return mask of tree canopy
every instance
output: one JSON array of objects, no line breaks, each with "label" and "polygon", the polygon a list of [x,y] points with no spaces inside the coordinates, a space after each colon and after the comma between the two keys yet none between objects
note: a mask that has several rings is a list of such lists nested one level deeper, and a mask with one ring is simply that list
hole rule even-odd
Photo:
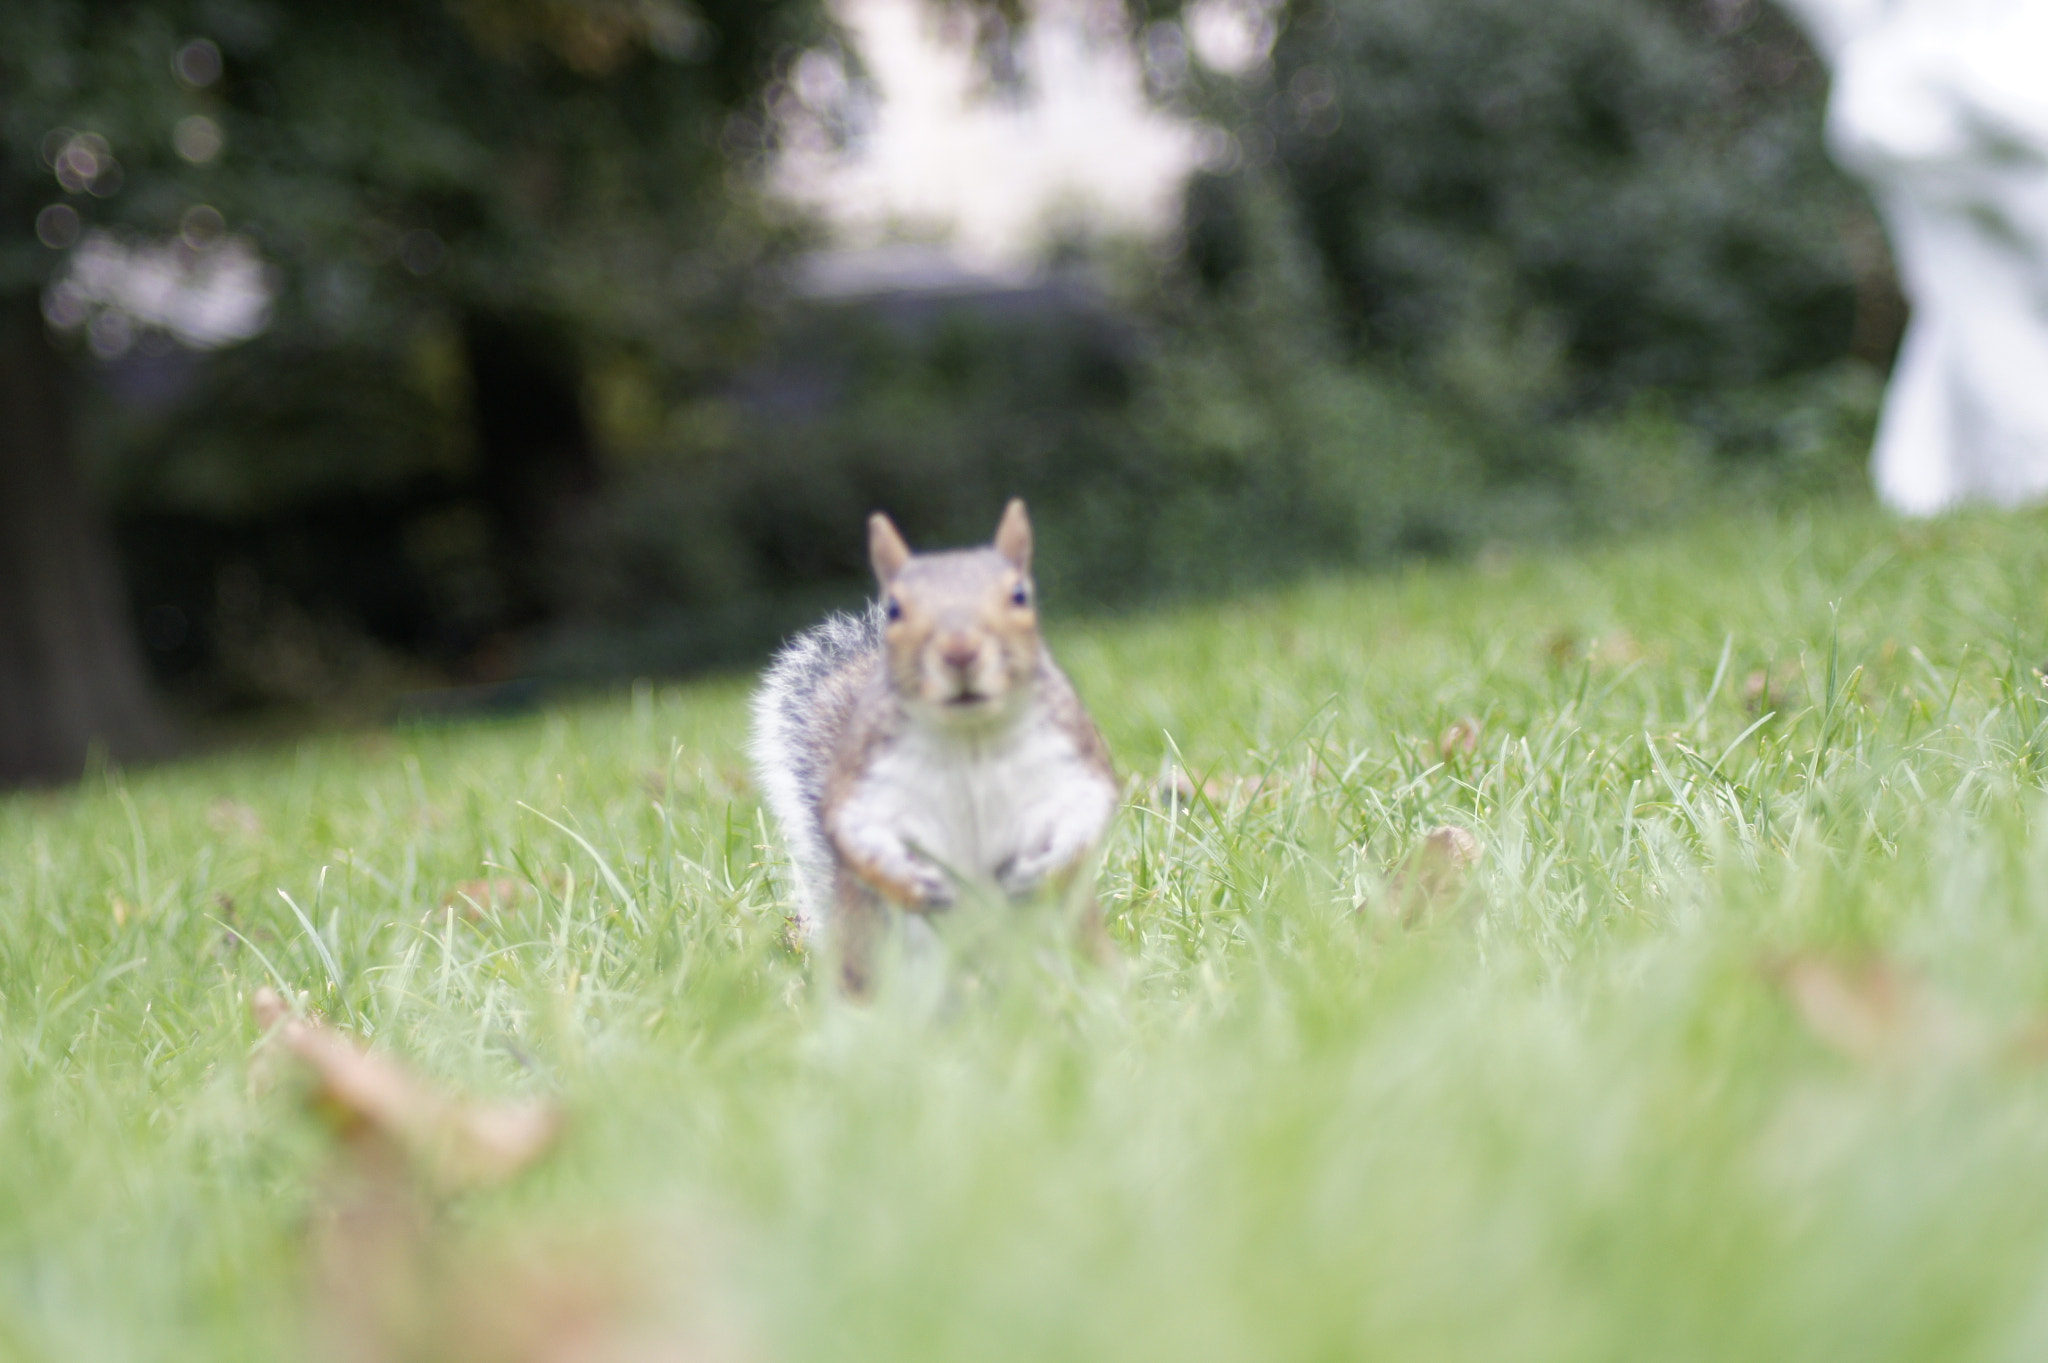
[{"label": "tree canopy", "polygon": [[62,250],[96,229],[184,239],[201,249],[224,233],[246,233],[280,271],[279,321],[340,329],[425,291],[466,304],[600,313],[648,307],[697,281],[689,267],[731,194],[724,180],[735,155],[759,141],[758,99],[795,46],[819,38],[827,21],[817,0],[737,0],[698,6],[675,0],[463,0],[429,3],[24,0],[13,12],[0,62],[0,111],[7,148],[0,287],[40,287],[62,266]]},{"label": "tree canopy", "polygon": [[[501,563],[529,563],[546,537],[548,507],[589,477],[574,345],[589,334],[674,337],[677,319],[719,286],[723,265],[757,248],[759,215],[733,170],[763,144],[763,97],[794,52],[831,31],[821,0],[386,0],[25,0],[11,7],[0,59],[0,296],[13,401],[0,421],[0,492],[20,515],[81,527],[57,539],[9,526],[0,549],[0,692],[14,737],[0,739],[0,781],[75,771],[96,735],[117,754],[162,746],[148,719],[109,723],[108,708],[140,717],[141,686],[110,551],[75,465],[76,389],[19,320],[40,311],[73,355],[116,356],[170,332],[203,345],[265,333],[259,350],[282,364],[243,366],[237,397],[261,412],[264,393],[341,354],[387,355],[416,341],[407,319],[433,314],[461,343],[475,416],[471,476],[491,514]],[[186,316],[171,307],[182,285],[238,271],[242,292],[199,291],[237,315]],[[236,443],[237,479],[299,452],[290,439]],[[339,477],[379,464],[373,433],[338,442]],[[382,383],[323,400],[335,418],[377,398]],[[283,413],[285,426],[320,425],[318,401]],[[97,620],[90,647],[64,621]],[[125,270],[130,286],[118,298],[106,278]],[[89,699],[108,678],[119,704]]]}]

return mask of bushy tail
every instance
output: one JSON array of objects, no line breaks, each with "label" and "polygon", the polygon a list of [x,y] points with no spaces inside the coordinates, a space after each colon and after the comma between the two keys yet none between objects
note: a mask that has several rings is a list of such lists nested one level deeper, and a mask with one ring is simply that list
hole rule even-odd
[{"label": "bushy tail", "polygon": [[822,826],[822,805],[833,752],[850,710],[853,680],[881,649],[882,616],[878,605],[859,615],[838,613],[791,639],[774,658],[752,700],[751,755],[761,790],[783,833],[791,858],[797,922],[806,933],[815,927],[829,907],[833,864]]}]

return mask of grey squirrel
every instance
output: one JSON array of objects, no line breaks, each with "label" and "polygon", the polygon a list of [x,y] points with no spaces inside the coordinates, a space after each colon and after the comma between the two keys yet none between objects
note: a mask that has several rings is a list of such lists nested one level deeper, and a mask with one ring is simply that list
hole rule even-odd
[{"label": "grey squirrel", "polygon": [[773,660],[752,703],[752,754],[760,785],[790,848],[799,933],[823,938],[850,993],[865,993],[873,941],[892,908],[922,914],[945,910],[964,894],[999,893],[1014,900],[1065,889],[1087,866],[1119,799],[1109,752],[1075,691],[1041,641],[1031,569],[1032,531],[1024,503],[1010,500],[990,546],[914,555],[886,514],[869,517],[869,551],[881,595],[862,616],[836,614],[790,641]]}]

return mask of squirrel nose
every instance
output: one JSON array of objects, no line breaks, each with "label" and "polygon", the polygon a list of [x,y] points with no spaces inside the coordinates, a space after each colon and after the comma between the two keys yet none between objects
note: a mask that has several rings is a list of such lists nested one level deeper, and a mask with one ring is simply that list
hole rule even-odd
[{"label": "squirrel nose", "polygon": [[944,646],[941,656],[946,665],[955,670],[964,672],[978,660],[980,648],[974,641],[950,641]]}]

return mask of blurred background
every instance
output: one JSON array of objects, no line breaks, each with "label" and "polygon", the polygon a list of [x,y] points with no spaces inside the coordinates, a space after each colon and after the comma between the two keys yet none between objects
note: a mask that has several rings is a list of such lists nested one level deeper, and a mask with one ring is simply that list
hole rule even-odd
[{"label": "blurred background", "polygon": [[1300,575],[1638,530],[1732,502],[1862,494],[1864,456],[1905,313],[1876,217],[1821,145],[1826,74],[1798,29],[1764,0],[303,0],[10,0],[0,42],[0,785],[72,777],[93,761],[165,754],[233,733],[522,705],[565,688],[753,663],[790,629],[866,593],[863,515],[886,507],[919,545],[985,539],[1005,496],[1028,497],[1040,530],[1043,587],[1062,616],[1257,587]]}]

